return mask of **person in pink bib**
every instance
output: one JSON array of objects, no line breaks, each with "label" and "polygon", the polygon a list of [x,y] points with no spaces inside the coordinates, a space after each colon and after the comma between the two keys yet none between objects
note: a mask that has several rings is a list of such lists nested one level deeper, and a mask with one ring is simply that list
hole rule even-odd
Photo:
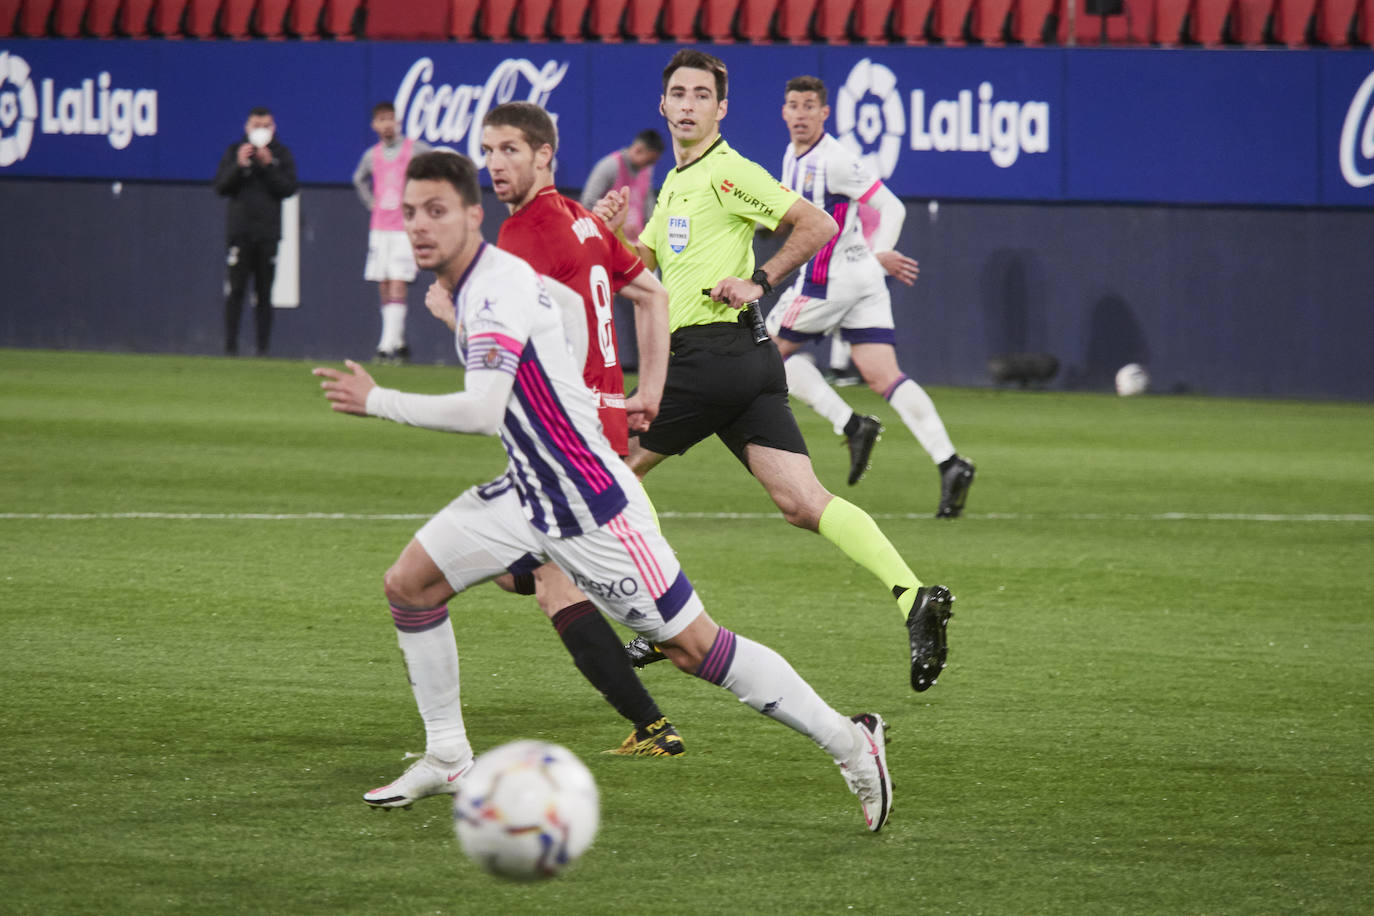
[{"label": "person in pink bib", "polygon": [[431,149],[424,141],[405,137],[399,131],[392,102],[381,102],[373,106],[371,126],[380,140],[364,152],[353,174],[353,183],[363,204],[371,214],[367,259],[364,274],[366,280],[378,282],[382,331],[376,349],[377,362],[398,363],[408,360],[409,351],[405,341],[408,284],[417,276],[417,267],[404,228],[401,206],[406,167],[413,157]]}]

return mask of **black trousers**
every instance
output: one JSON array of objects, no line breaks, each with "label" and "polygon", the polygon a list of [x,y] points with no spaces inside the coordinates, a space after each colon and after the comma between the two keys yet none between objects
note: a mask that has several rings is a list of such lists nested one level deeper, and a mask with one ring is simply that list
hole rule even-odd
[{"label": "black trousers", "polygon": [[274,279],[278,240],[235,240],[229,244],[227,258],[228,293],[225,304],[225,352],[232,355],[238,352],[239,327],[249,279],[253,280],[255,302],[254,309],[256,354],[265,356],[269,347],[273,314],[271,299],[271,291]]}]

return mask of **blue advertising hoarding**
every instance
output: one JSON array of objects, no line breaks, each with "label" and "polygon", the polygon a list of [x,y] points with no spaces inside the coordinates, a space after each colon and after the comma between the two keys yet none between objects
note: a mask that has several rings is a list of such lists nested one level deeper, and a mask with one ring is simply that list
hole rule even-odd
[{"label": "blue advertising hoarding", "polygon": [[[787,139],[779,114],[785,79],[803,73],[819,74],[830,86],[831,132],[868,160],[898,194],[908,197],[1374,207],[1374,52],[927,48],[818,46],[714,47],[730,67],[731,91],[723,131],[734,147],[776,172]],[[661,70],[673,48],[661,45],[396,43],[321,43],[20,40],[0,42],[0,175],[206,182],[255,104],[272,108],[304,183],[345,183],[370,142],[369,111],[375,101],[394,100],[405,133],[480,157],[479,133],[473,129],[489,106],[517,98],[546,106],[560,121],[559,182],[578,187],[595,160],[645,128],[663,126],[657,110]]]},{"label": "blue advertising hoarding", "polygon": [[915,56],[906,49],[836,48],[826,56],[822,77],[831,88],[832,132],[852,150],[864,154],[877,173],[904,196],[960,198],[1057,199],[1063,196],[1064,172],[1062,53],[1040,49],[1005,54],[999,49],[934,49]]}]

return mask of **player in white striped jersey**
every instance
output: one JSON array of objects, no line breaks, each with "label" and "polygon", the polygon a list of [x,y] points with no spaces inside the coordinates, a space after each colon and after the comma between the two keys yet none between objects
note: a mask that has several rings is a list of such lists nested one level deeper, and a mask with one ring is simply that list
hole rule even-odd
[{"label": "player in white striped jersey", "polygon": [[378,387],[362,366],[349,360],[346,371],[315,368],[334,410],[439,430],[499,436],[509,459],[507,474],[488,484],[469,489],[423,526],[385,576],[385,589],[426,735],[426,751],[398,780],[364,794],[373,807],[404,807],[425,796],[454,793],[474,759],[459,700],[459,663],[447,602],[474,584],[492,579],[526,556],[553,560],[601,611],[659,645],[679,669],[725,688],[752,708],[810,737],[839,764],[849,786],[860,799],[870,831],[882,828],[893,800],[885,756],[884,721],[873,712],[847,717],[829,707],[777,652],[717,625],[709,616],[654,522],[646,495],[601,432],[594,402],[567,347],[557,309],[530,266],[482,240],[480,194],[472,161],[452,152],[432,152],[415,157],[408,167],[403,203],[407,231],[420,268],[431,269],[453,297],[457,350],[466,368],[464,390],[444,395],[420,395]]},{"label": "player in white striped jersey", "polygon": [[[937,517],[956,518],[961,512],[975,472],[972,463],[958,455],[931,399],[921,386],[903,372],[897,362],[891,303],[885,273],[911,286],[919,273],[917,262],[894,250],[905,216],[905,206],[864,163],[824,129],[829,110],[824,82],[804,75],[788,81],[782,115],[792,137],[783,162],[782,183],[829,212],[840,226],[839,232],[802,268],[794,284],[784,292],[768,316],[768,327],[784,358],[790,392],[831,422],[837,434],[845,436],[851,454],[850,485],[861,479],[881,428],[878,418],[858,414],[828,385],[811,359],[790,358],[799,348],[838,328],[843,339],[851,344],[851,359],[870,388],[887,399],[937,466],[942,482]],[[867,238],[861,211],[866,206],[879,216],[871,238]]]}]

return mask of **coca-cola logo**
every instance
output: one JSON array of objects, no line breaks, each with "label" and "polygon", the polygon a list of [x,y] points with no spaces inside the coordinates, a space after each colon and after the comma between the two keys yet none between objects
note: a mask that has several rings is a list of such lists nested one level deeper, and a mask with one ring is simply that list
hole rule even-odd
[{"label": "coca-cola logo", "polygon": [[550,60],[541,66],[525,58],[502,60],[482,84],[463,84],[434,83],[435,65],[430,57],[422,57],[413,63],[399,85],[394,101],[397,119],[407,137],[424,140],[432,144],[455,146],[466,142],[467,153],[480,168],[485,164],[481,149],[481,123],[490,108],[511,100],[529,101],[546,108],[551,93],[561,82],[569,66],[568,62]]},{"label": "coca-cola logo", "polygon": [[1374,103],[1374,72],[1370,72],[1353,97],[1345,118],[1339,144],[1339,163],[1343,177],[1351,187],[1360,188],[1374,184]]}]

